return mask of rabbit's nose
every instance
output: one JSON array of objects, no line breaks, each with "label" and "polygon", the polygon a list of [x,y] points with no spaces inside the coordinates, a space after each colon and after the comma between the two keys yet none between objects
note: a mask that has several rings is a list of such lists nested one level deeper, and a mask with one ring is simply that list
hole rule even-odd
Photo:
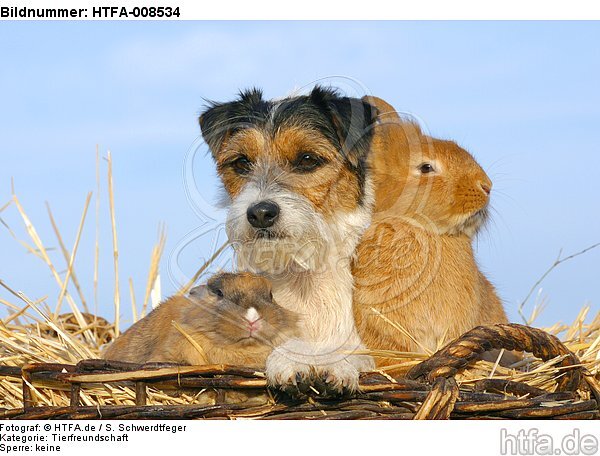
[{"label": "rabbit's nose", "polygon": [[488,195],[491,193],[492,183],[488,181],[480,181],[479,184],[480,188]]},{"label": "rabbit's nose", "polygon": [[260,315],[254,307],[249,308],[244,317],[245,317],[247,328],[251,333],[253,333],[260,330],[262,323],[262,319]]}]

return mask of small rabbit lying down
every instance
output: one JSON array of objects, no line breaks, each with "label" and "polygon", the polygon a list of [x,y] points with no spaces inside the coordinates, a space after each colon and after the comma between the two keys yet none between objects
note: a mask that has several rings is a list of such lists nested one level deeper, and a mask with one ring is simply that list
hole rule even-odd
[{"label": "small rabbit lying down", "polygon": [[261,276],[248,273],[221,273],[211,278],[206,285],[193,288],[188,297],[174,296],[165,301],[144,318],[137,322],[110,345],[103,357],[107,359],[138,363],[157,362],[172,362],[195,365],[212,364],[228,364],[249,366],[264,369],[266,359],[274,347],[296,334],[298,318],[296,314],[281,307],[273,300],[270,282]]}]

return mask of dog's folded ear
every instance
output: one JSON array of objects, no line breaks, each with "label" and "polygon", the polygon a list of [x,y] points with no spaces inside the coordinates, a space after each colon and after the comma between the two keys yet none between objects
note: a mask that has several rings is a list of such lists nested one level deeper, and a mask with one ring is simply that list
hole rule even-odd
[{"label": "dog's folded ear", "polygon": [[356,168],[365,159],[370,147],[370,143],[378,112],[377,108],[364,99],[340,96],[336,90],[322,87],[317,85],[310,94],[311,101],[330,119],[338,140],[340,149],[350,163]]},{"label": "dog's folded ear", "polygon": [[199,116],[199,122],[203,138],[209,147],[213,155],[219,151],[222,144],[229,134],[229,123],[228,123],[230,107],[230,103],[213,103]]},{"label": "dog's folded ear", "polygon": [[213,155],[218,153],[227,139],[236,131],[246,126],[261,112],[266,110],[267,104],[263,99],[262,90],[254,88],[240,92],[238,100],[224,103],[209,102],[207,107],[203,113],[199,116],[199,122],[203,138],[208,145]]}]

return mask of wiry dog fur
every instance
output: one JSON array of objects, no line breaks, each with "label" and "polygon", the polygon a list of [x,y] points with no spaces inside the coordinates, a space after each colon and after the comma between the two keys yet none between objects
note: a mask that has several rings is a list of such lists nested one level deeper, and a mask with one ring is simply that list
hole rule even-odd
[{"label": "wiry dog fur", "polygon": [[[336,389],[357,387],[358,373],[374,366],[371,357],[349,353],[363,347],[354,324],[352,310],[353,280],[349,263],[361,235],[369,223],[373,201],[372,188],[366,163],[375,113],[369,104],[358,99],[341,96],[333,90],[317,87],[308,95],[290,97],[275,101],[264,100],[259,90],[242,92],[237,100],[226,103],[213,103],[200,117],[201,132],[211,150],[220,177],[231,200],[226,225],[228,236],[234,246],[240,269],[264,273],[272,280],[274,297],[281,305],[301,315],[301,338],[293,339],[276,349],[267,360],[267,377],[272,384],[282,385],[313,377],[323,378]],[[276,221],[268,227],[253,226],[250,212],[262,201],[277,208]]]}]

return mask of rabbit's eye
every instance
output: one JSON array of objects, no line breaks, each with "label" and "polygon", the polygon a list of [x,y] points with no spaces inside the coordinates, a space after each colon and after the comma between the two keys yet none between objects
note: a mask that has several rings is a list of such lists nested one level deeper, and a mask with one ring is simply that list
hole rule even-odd
[{"label": "rabbit's eye", "polygon": [[219,298],[223,298],[224,296],[224,294],[221,288],[215,286],[211,286],[209,285],[208,289],[215,295]]},{"label": "rabbit's eye", "polygon": [[423,163],[418,167],[419,171],[423,174],[426,174],[431,173],[435,171],[435,169],[432,164],[428,163]]}]

